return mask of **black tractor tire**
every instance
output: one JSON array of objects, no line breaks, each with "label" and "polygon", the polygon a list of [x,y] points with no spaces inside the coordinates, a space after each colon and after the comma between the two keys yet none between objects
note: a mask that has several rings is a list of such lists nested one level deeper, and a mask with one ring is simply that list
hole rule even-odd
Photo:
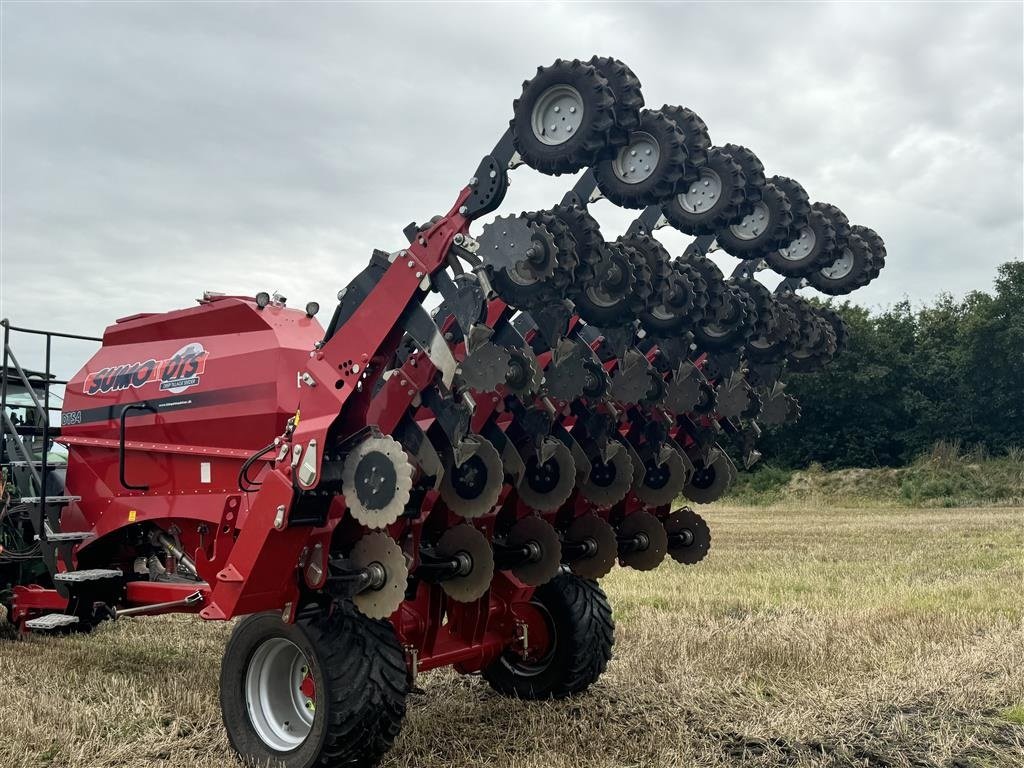
[{"label": "black tractor tire", "polygon": [[834,232],[835,242],[835,249],[832,260],[823,260],[821,266],[826,267],[840,257],[842,250],[846,247],[847,241],[851,233],[849,220],[842,210],[836,206],[829,203],[816,202],[812,204],[812,210],[817,210],[821,212],[827,217]]},{"label": "black tractor tire", "polygon": [[[673,121],[660,112],[646,109],[640,113],[640,126],[629,136],[629,143],[617,149],[612,156],[601,161],[593,168],[599,190],[609,201],[621,207],[639,209],[658,204],[675,194],[682,181],[686,168],[686,151],[683,134]],[[657,157],[653,162],[644,158],[653,157],[655,145],[657,149]]]},{"label": "black tractor tire", "polygon": [[787,369],[795,372],[808,373],[821,370],[830,363],[837,353],[838,345],[834,330],[828,319],[812,307],[811,312],[811,332],[807,338],[803,339],[801,345],[787,357]]},{"label": "black tractor tire", "polygon": [[873,265],[871,261],[871,252],[862,238],[852,233],[848,238],[846,246],[837,260],[827,267],[820,268],[809,276],[808,281],[812,287],[828,295],[845,295],[866,284]]},{"label": "black tractor tire", "polygon": [[769,251],[776,250],[789,239],[793,220],[790,204],[785,193],[773,185],[768,183],[761,192],[761,199],[755,203],[752,211],[740,221],[720,230],[717,235],[717,241],[724,250],[732,255],[742,259],[760,258]]},{"label": "black tractor tire", "polygon": [[831,325],[835,335],[836,345],[836,355],[848,348],[849,342],[849,332],[848,327],[842,317],[836,310],[829,306],[819,306],[814,308],[814,312],[824,318]]},{"label": "black tractor tire", "polygon": [[741,219],[752,211],[755,203],[761,200],[761,194],[767,183],[763,164],[755,154],[747,147],[730,143],[724,145],[720,148],[730,155],[741,167],[744,179],[744,202],[741,204],[737,220]]},{"label": "black tractor tire", "polygon": [[[330,616],[301,620],[293,624],[283,623],[278,612],[256,614],[242,619],[236,625],[227,644],[220,673],[220,701],[228,739],[245,764],[277,768],[310,768],[331,765],[374,766],[391,747],[399,732],[405,714],[409,677],[403,650],[390,622],[368,619],[350,606],[339,605]],[[246,672],[270,643],[288,652],[291,647],[301,652],[315,691],[314,713],[305,738],[291,749],[279,750],[262,738],[254,725],[266,710],[248,700]],[[286,714],[290,708],[279,704],[277,712]],[[265,659],[268,671],[273,662]]]},{"label": "black tractor tire", "polygon": [[748,340],[745,350],[745,357],[752,362],[765,364],[782,362],[793,349],[799,338],[800,328],[798,316],[792,307],[782,298],[774,298],[773,324],[770,333],[755,336]]},{"label": "black tractor tire", "polygon": [[615,125],[611,135],[610,146],[623,146],[628,140],[629,133],[638,129],[640,122],[640,112],[644,105],[640,81],[629,67],[619,60],[609,57],[594,56],[587,63],[594,67],[606,80],[612,91],[615,101],[614,111]]},{"label": "black tractor tire", "polygon": [[808,217],[811,211],[811,205],[808,194],[804,188],[795,180],[789,177],[777,175],[768,178],[767,182],[784,192],[790,204],[793,217],[792,227],[785,241],[790,242],[798,236],[799,231],[807,225]]},{"label": "black tractor tire", "polygon": [[661,243],[648,235],[639,234],[618,239],[632,248],[645,260],[652,273],[653,299],[650,303],[654,306],[643,308],[637,316],[646,331],[657,337],[675,337],[703,316],[703,307],[706,302],[706,297],[697,293],[697,286],[690,276],[700,277],[697,273],[685,264],[673,265],[671,256]]},{"label": "black tractor tire", "polygon": [[[708,150],[706,162],[699,170],[698,178],[661,206],[662,213],[673,227],[689,235],[697,236],[713,234],[729,223],[741,218],[740,211],[745,202],[746,183],[740,165],[727,153],[718,148],[713,147]],[[704,203],[710,196],[711,204],[705,208]]]},{"label": "black tractor tire", "polygon": [[572,298],[578,314],[587,322],[599,328],[610,327],[630,321],[634,316],[632,309],[633,295],[637,280],[633,263],[635,255],[632,249],[620,243],[605,243],[605,262],[614,262],[625,281],[625,287],[617,291],[614,299],[602,300],[600,293],[592,292],[592,285],[600,278],[601,265],[597,265],[598,274],[592,274],[587,280],[579,281],[573,286]]},{"label": "black tractor tire", "polygon": [[525,662],[514,652],[508,651],[483,670],[483,678],[500,694],[527,700],[564,698],[584,692],[603,674],[611,657],[614,640],[614,623],[607,598],[597,582],[563,572],[536,590],[532,600],[547,616],[553,646],[544,658],[534,663]]},{"label": "black tractor tire", "polygon": [[736,350],[743,347],[752,334],[756,315],[754,303],[750,296],[740,288],[734,285],[726,285],[723,294],[723,304],[719,310],[717,317],[708,319],[694,327],[692,331],[698,350],[703,352]]},{"label": "black tractor tire", "polygon": [[789,277],[808,277],[822,266],[827,259],[829,263],[835,260],[835,233],[827,216],[821,210],[810,210],[805,224],[790,243],[782,249],[768,251],[764,257],[768,266],[781,275]]},{"label": "black tractor tire", "polygon": [[679,127],[683,134],[686,147],[690,171],[686,176],[686,181],[690,183],[697,180],[699,169],[707,165],[709,152],[712,147],[712,143],[706,123],[693,110],[683,107],[668,105],[663,105],[660,110]]},{"label": "black tractor tire", "polygon": [[583,279],[592,272],[593,266],[606,257],[606,247],[598,222],[583,207],[560,204],[552,208],[549,213],[564,224],[572,235],[575,242],[577,265],[574,282]]},{"label": "black tractor tire", "polygon": [[[549,67],[538,67],[537,75],[523,83],[523,93],[513,104],[513,117],[510,123],[514,146],[525,163],[542,173],[553,175],[574,172],[594,164],[609,151],[610,135],[615,126],[615,102],[614,93],[608,82],[595,67],[577,60],[567,61],[558,59]],[[556,143],[550,143],[538,136],[537,128],[542,127],[541,134],[547,136],[548,130],[547,122],[534,120],[546,112],[545,101],[550,100],[560,86],[566,94],[576,93],[582,106],[582,113],[570,139]],[[571,120],[567,110],[559,116],[559,120]]]},{"label": "black tractor tire", "polygon": [[865,284],[876,278],[884,267],[887,253],[883,239],[873,229],[860,225],[851,225],[851,232],[862,238],[871,252],[871,265],[867,272]]}]

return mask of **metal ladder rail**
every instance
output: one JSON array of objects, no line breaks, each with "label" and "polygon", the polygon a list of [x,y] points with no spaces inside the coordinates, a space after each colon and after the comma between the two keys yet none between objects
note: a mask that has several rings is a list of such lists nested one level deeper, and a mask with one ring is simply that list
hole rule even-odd
[{"label": "metal ladder rail", "polygon": [[[47,495],[45,480],[48,475],[48,456],[50,440],[50,411],[61,409],[50,405],[50,385],[67,385],[68,381],[54,378],[51,371],[53,338],[61,338],[86,341],[102,342],[102,338],[83,335],[40,330],[14,326],[5,318],[0,323],[4,332],[2,376],[0,376],[0,414],[2,414],[3,428],[0,432],[10,432],[30,471],[39,488],[38,508],[40,517],[40,539],[45,542],[48,528],[46,511]],[[30,454],[6,411],[9,373],[11,362],[42,420],[42,456],[40,468],[37,472]],[[12,332],[43,336],[45,340],[43,387],[43,404],[39,402],[35,387],[15,356],[10,341]]]}]

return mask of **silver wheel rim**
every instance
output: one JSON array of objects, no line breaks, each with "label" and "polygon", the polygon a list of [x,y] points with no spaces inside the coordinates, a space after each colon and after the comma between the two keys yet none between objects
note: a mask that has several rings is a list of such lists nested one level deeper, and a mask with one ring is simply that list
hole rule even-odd
[{"label": "silver wheel rim", "polygon": [[764,233],[769,224],[769,211],[767,205],[762,202],[757,202],[752,213],[743,218],[741,222],[730,226],[730,231],[739,240],[748,241],[756,239]]},{"label": "silver wheel rim", "polygon": [[[269,747],[280,752],[288,752],[300,746],[310,734],[316,711],[315,692],[306,680],[310,674],[308,661],[296,645],[287,639],[278,637],[266,640],[257,648],[249,662],[245,678],[246,703],[250,721],[257,735]],[[314,693],[308,697],[304,689]]]},{"label": "silver wheel rim", "polygon": [[542,143],[551,146],[555,146],[563,144],[575,136],[583,120],[584,106],[582,97],[576,89],[569,85],[557,84],[544,91],[535,103],[531,115],[531,125],[535,138]]},{"label": "silver wheel rim", "polygon": [[705,212],[711,209],[719,199],[722,193],[722,183],[718,173],[708,168],[702,168],[700,172],[700,178],[690,185],[686,193],[677,196],[678,203],[683,210],[691,214],[697,214]]},{"label": "silver wheel rim", "polygon": [[825,268],[821,269],[821,274],[825,277],[831,280],[837,280],[847,276],[852,270],[854,261],[852,252],[850,248],[845,248],[841,256],[832,264]]},{"label": "silver wheel rim", "polygon": [[628,184],[639,184],[650,178],[655,171],[660,158],[660,146],[653,136],[643,131],[639,131],[631,133],[629,144],[621,149],[612,164],[613,173],[619,181]]},{"label": "silver wheel rim", "polygon": [[800,231],[798,238],[791,243],[787,248],[781,249],[779,252],[783,259],[794,262],[801,261],[810,256],[816,245],[816,236],[813,230],[809,227],[803,227]]}]

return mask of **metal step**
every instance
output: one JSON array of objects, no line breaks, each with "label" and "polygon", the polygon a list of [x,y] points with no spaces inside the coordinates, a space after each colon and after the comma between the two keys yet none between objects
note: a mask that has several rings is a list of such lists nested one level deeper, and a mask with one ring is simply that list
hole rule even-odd
[{"label": "metal step", "polygon": [[46,538],[47,542],[53,544],[79,543],[95,537],[94,533],[86,531],[76,531],[74,532],[48,532]]},{"label": "metal step", "polygon": [[35,631],[47,631],[75,625],[79,624],[79,616],[56,613],[51,613],[25,622],[26,628]]},{"label": "metal step", "polygon": [[53,576],[53,580],[60,583],[71,584],[89,583],[92,582],[123,578],[123,572],[119,570],[109,569],[87,569],[75,571],[59,572]]},{"label": "metal step", "polygon": [[[65,505],[75,502],[80,501],[82,497],[75,495],[70,495],[66,496],[46,496],[46,504]],[[41,502],[42,497],[34,496],[32,497],[23,497],[20,499],[21,503],[37,504]]]}]

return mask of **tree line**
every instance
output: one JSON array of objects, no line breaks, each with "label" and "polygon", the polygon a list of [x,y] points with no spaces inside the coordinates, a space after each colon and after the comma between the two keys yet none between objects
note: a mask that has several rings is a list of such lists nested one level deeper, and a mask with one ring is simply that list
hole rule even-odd
[{"label": "tree line", "polygon": [[850,330],[849,346],[825,370],[811,374],[787,374],[787,391],[799,398],[803,413],[799,422],[765,433],[762,449],[773,465],[802,468],[815,461],[829,468],[849,467],[896,466],[908,463],[940,440],[980,446],[994,454],[1024,445],[1024,262],[1016,261],[999,266],[994,293],[972,292],[959,301],[947,294],[916,310],[905,300],[878,314],[848,302],[831,305],[842,315]]}]

